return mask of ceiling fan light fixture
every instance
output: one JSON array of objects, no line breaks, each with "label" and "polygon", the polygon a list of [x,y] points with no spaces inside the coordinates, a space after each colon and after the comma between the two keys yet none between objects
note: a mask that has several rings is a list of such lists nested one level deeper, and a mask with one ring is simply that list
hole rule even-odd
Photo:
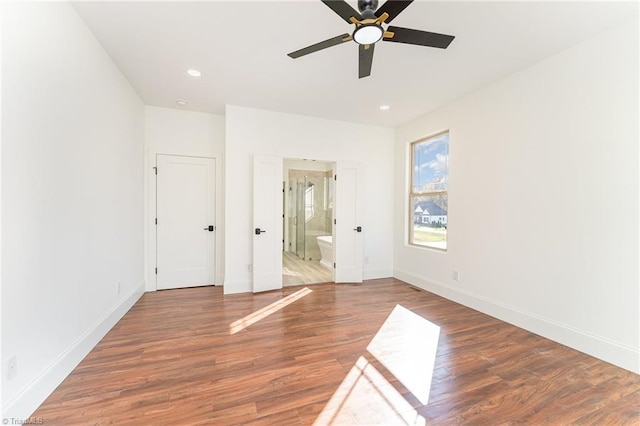
[{"label": "ceiling fan light fixture", "polygon": [[380,40],[383,36],[384,31],[380,25],[374,24],[369,24],[360,26],[355,30],[352,36],[355,42],[362,45],[366,45],[373,44]]}]

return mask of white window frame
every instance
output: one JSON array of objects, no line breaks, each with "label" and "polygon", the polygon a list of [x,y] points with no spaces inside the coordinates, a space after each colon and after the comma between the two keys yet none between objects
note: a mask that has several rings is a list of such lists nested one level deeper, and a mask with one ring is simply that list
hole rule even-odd
[{"label": "white window frame", "polygon": [[[413,142],[409,145],[410,149],[410,162],[409,166],[410,170],[409,189],[408,200],[410,213],[408,227],[408,243],[410,246],[424,248],[446,252],[448,248],[448,237],[449,223],[448,216],[449,212],[447,207],[447,232],[445,241],[446,243],[445,248],[442,248],[422,243],[414,243],[414,236],[415,217],[414,210],[414,199],[418,197],[437,195],[444,195],[448,197],[448,178],[447,181],[447,188],[443,190],[418,192],[414,192],[415,152],[415,145],[428,142],[450,132],[447,129],[420,139]],[[448,148],[450,149],[450,134],[449,136]],[[449,170],[447,167],[447,175],[449,174]]]}]

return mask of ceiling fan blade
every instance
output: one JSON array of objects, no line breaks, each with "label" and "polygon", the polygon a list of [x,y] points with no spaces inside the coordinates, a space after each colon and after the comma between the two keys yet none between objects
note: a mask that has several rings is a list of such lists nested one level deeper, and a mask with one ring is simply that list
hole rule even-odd
[{"label": "ceiling fan blade", "polygon": [[405,8],[411,4],[415,0],[387,0],[375,13],[376,17],[380,17],[385,12],[390,16],[384,21],[387,23],[391,22],[394,18],[402,12]]},{"label": "ceiling fan blade", "polygon": [[345,34],[338,36],[332,38],[315,44],[293,52],[289,53],[288,56],[295,59],[305,55],[343,43],[352,40],[351,36],[346,33]]},{"label": "ceiling fan blade", "polygon": [[322,2],[330,8],[347,22],[351,24],[352,22],[349,18],[354,17],[359,20],[363,20],[362,15],[354,9],[347,3],[343,0],[322,0]]},{"label": "ceiling fan blade", "polygon": [[370,75],[372,66],[374,50],[374,43],[369,45],[359,45],[359,78],[367,77]]},{"label": "ceiling fan blade", "polygon": [[[405,28],[389,26],[383,40],[386,41],[411,44],[446,49],[455,37],[450,35],[441,34],[418,30]],[[393,36],[387,36],[388,33],[393,33]]]}]

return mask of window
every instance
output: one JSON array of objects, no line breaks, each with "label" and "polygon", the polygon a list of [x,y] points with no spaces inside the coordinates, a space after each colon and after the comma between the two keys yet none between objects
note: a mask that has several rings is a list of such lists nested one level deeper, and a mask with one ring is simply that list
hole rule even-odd
[{"label": "window", "polygon": [[315,210],[314,206],[315,196],[314,184],[308,181],[307,186],[305,193],[305,222],[309,222],[313,218],[315,214]]},{"label": "window", "polygon": [[411,145],[411,188],[409,196],[411,222],[409,228],[409,244],[447,250],[448,189],[449,139],[449,132],[444,132],[413,143]]}]

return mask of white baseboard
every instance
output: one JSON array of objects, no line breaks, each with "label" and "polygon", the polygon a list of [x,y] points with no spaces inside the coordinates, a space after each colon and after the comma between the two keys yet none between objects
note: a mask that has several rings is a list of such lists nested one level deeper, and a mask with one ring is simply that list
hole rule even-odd
[{"label": "white baseboard", "polygon": [[[249,293],[253,292],[253,287],[252,282],[224,282],[224,295],[232,294],[245,293]],[[363,279],[367,280],[371,279],[386,278],[393,276],[393,270],[389,269],[378,269],[374,270],[365,270],[363,274]]]},{"label": "white baseboard", "polygon": [[444,284],[430,281],[399,269],[394,269],[394,277],[415,286],[431,292],[514,325],[577,350],[640,375],[640,349],[631,347],[608,339],[535,314],[523,311],[512,306],[507,305],[458,288],[453,288]]},{"label": "white baseboard", "polygon": [[333,269],[333,267],[331,263],[325,259],[321,259],[319,263],[327,269],[332,271]]},{"label": "white baseboard", "polygon": [[145,285],[142,281],[130,294],[125,297],[107,313],[97,321],[73,344],[69,347],[10,401],[3,408],[2,418],[27,419],[62,382],[118,321],[122,318],[144,293]]}]

